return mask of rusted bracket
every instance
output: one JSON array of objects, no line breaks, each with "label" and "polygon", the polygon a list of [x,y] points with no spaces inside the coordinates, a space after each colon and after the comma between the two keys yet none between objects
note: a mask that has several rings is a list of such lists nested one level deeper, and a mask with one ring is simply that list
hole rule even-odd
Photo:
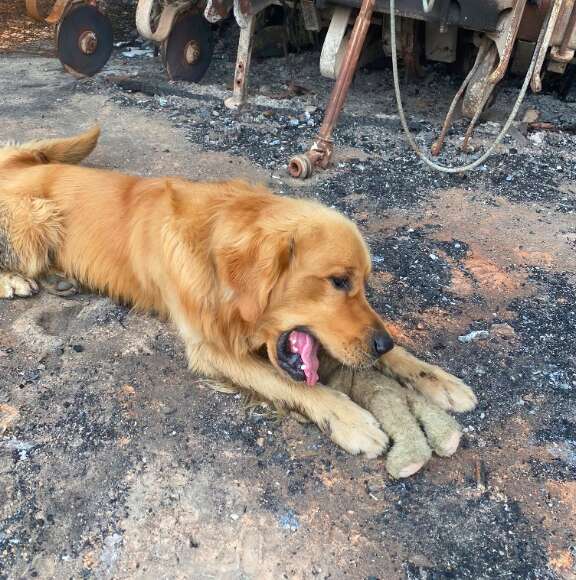
[{"label": "rusted bracket", "polygon": [[[472,118],[464,136],[461,148],[466,151],[478,120],[495,87],[503,78],[508,68],[526,6],[528,0],[517,0],[511,11],[504,16],[500,24],[498,33],[488,34],[482,39],[476,59],[473,67],[453,99],[442,128],[440,135],[431,148],[431,153],[436,156],[440,153],[448,130],[452,123],[453,116],[458,102],[466,93],[462,107],[465,114]],[[498,58],[498,64],[494,66]]]},{"label": "rusted bracket", "polygon": [[332,79],[336,79],[344,56],[346,51],[346,33],[352,12],[352,8],[345,6],[335,6],[325,38],[320,57],[320,71],[322,76]]},{"label": "rusted bracket", "polygon": [[[65,12],[71,4],[75,2],[75,0],[56,0],[47,15],[42,14],[38,6],[38,0],[25,0],[25,6],[27,14],[36,21],[45,22],[52,25],[56,25],[61,19]],[[90,0],[85,3],[96,5],[96,0]]]},{"label": "rusted bracket", "polygon": [[240,34],[234,78],[233,95],[225,100],[225,106],[230,109],[239,109],[245,104],[247,95],[248,77],[253,46],[255,23],[256,17],[250,16],[246,21],[246,25],[240,30]]},{"label": "rusted bracket", "polygon": [[234,0],[234,16],[240,28],[245,28],[249,26],[249,19],[257,15],[270,5],[280,3],[276,0]]},{"label": "rusted bracket", "polygon": [[141,36],[149,40],[159,43],[164,41],[169,35],[177,16],[182,12],[190,8],[193,2],[185,1],[165,4],[162,8],[155,30],[152,29],[154,19],[154,12],[158,5],[159,0],[139,0],[136,11],[136,26],[138,31]]},{"label": "rusted bracket", "polygon": [[489,77],[489,83],[496,85],[502,80],[507,70],[514,47],[526,5],[526,0],[517,0],[510,14],[506,15],[502,27],[506,34],[498,34],[494,39],[493,35],[487,35],[493,38],[499,53],[500,61],[496,68]]},{"label": "rusted bracket", "polygon": [[532,75],[531,86],[532,91],[536,93],[541,92],[542,86],[541,70],[551,41],[553,32],[562,6],[562,0],[555,0],[551,10],[543,42],[537,57],[536,64]]},{"label": "rusted bracket", "polygon": [[[231,109],[238,109],[246,104],[249,73],[250,66],[253,47],[256,18],[257,14],[269,6],[276,3],[278,0],[234,0],[233,8],[235,18],[240,28],[240,35],[235,70],[233,89],[233,95],[225,100],[225,106]],[[214,11],[214,3],[211,10]],[[219,4],[219,10],[223,6]]]},{"label": "rusted bracket", "polygon": [[562,63],[570,63],[574,57],[575,52],[574,49],[570,48],[570,42],[576,27],[576,0],[572,6],[572,7],[568,21],[566,25],[560,45],[552,47],[550,56],[554,61]]},{"label": "rusted bracket", "polygon": [[311,175],[315,166],[326,168],[331,162],[333,151],[332,133],[339,117],[355,72],[371,21],[372,14],[375,6],[375,0],[363,0],[359,14],[356,18],[336,82],[332,91],[318,136],[310,149],[305,155],[298,155],[289,160],[288,171],[294,177],[303,179]]},{"label": "rusted bracket", "polygon": [[495,42],[489,49],[485,58],[485,63],[488,68],[493,66],[491,58],[500,57],[499,62],[487,78],[476,97],[473,114],[460,147],[464,151],[469,151],[469,144],[481,114],[496,86],[505,76],[514,48],[526,6],[526,0],[516,0],[512,12],[504,16],[504,21],[499,34],[494,39],[492,35],[486,35]]}]

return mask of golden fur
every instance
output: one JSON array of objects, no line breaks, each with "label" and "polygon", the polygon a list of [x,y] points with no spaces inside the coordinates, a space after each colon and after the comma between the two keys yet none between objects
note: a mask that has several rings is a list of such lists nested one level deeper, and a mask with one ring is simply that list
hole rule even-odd
[{"label": "golden fur", "polygon": [[[349,367],[365,367],[375,361],[369,345],[375,332],[384,330],[383,322],[366,300],[364,286],[370,272],[370,256],[357,227],[338,213],[313,201],[278,197],[262,187],[238,181],[199,183],[177,178],[145,178],[73,165],[88,155],[95,147],[100,131],[95,128],[77,137],[36,142],[0,149],[0,298],[33,293],[36,279],[50,270],[58,270],[89,288],[144,310],[153,310],[172,319],[182,335],[192,369],[216,379],[227,379],[284,407],[298,409],[331,435],[334,441],[352,453],[380,454],[386,441],[374,417],[344,395],[320,384],[312,388],[291,379],[277,364],[277,342],[281,333],[300,326],[311,330],[329,357]],[[377,362],[445,408],[461,410],[474,406],[474,397],[469,388],[455,378],[396,347]],[[351,285],[344,293],[329,282],[332,277],[346,275]]]}]

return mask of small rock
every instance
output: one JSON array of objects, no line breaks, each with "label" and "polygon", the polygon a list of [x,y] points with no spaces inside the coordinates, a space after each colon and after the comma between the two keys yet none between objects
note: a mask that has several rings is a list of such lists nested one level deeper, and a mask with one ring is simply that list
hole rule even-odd
[{"label": "small rock", "polygon": [[499,323],[493,324],[490,328],[490,333],[495,336],[506,339],[513,338],[516,334],[516,333],[513,327],[506,323]]},{"label": "small rock", "polygon": [[545,139],[545,135],[544,132],[540,131],[540,132],[533,133],[528,136],[529,140],[533,142],[536,145],[542,145]]},{"label": "small rock", "polygon": [[538,111],[534,109],[528,109],[525,113],[522,120],[525,123],[533,123],[537,121],[540,115],[539,111]]},{"label": "small rock", "polygon": [[[135,395],[136,393],[135,389],[132,385],[128,384],[125,384],[120,388],[120,392],[121,396],[126,397],[131,397]],[[168,407],[163,407],[166,408]]]},{"label": "small rock", "polygon": [[465,335],[458,336],[458,340],[462,343],[470,343],[478,341],[487,340],[491,334],[485,330],[479,330],[477,331],[473,331]]},{"label": "small rock", "polygon": [[293,532],[297,531],[300,525],[297,515],[291,510],[288,510],[287,512],[279,517],[280,524],[282,528],[289,530]]},{"label": "small rock", "polygon": [[35,448],[35,444],[25,441],[21,441],[17,439],[13,438],[5,442],[4,443],[5,447],[9,449],[17,452],[20,460],[27,460],[29,457],[29,452]]},{"label": "small rock", "polygon": [[384,482],[366,482],[366,490],[368,494],[376,494],[381,493],[386,490],[386,486]]},{"label": "small rock", "polygon": [[113,533],[104,539],[102,552],[100,556],[100,561],[104,569],[108,571],[112,569],[120,554],[120,550],[123,539],[121,535],[116,533]]},{"label": "small rock", "polygon": [[153,51],[146,49],[141,49],[133,47],[130,47],[128,51],[122,52],[122,56],[129,58],[132,58],[142,56],[151,56],[153,52]]},{"label": "small rock", "polygon": [[19,413],[17,409],[10,405],[6,404],[0,404],[0,436],[4,434],[7,429],[18,419]]}]

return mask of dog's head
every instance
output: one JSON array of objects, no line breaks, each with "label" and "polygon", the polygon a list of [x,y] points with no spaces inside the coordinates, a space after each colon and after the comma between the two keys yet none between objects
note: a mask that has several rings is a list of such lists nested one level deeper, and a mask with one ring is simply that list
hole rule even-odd
[{"label": "dog's head", "polygon": [[244,200],[233,213],[235,222],[220,233],[216,258],[218,277],[243,320],[251,325],[254,350],[265,345],[270,362],[294,380],[314,384],[318,379],[318,350],[322,349],[346,366],[359,367],[369,364],[393,347],[393,343],[377,313],[370,307],[365,295],[365,286],[372,267],[369,252],[356,226],[342,215],[317,203],[269,196],[270,201],[250,209]]}]

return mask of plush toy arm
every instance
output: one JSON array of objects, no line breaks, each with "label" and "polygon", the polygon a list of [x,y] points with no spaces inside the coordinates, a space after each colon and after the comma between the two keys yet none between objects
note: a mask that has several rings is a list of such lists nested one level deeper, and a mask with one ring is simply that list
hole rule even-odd
[{"label": "plush toy arm", "polygon": [[379,422],[383,430],[390,438],[392,442],[386,458],[386,469],[393,478],[407,477],[419,471],[430,459],[433,451],[442,456],[450,456],[456,451],[461,437],[461,429],[457,422],[443,410],[412,389],[404,387],[392,378],[372,369],[357,372],[334,364],[326,380],[331,387],[346,393],[358,404],[372,413]]},{"label": "plush toy arm", "polygon": [[400,385],[396,381],[377,372],[372,371],[360,373],[354,377],[351,396],[353,400],[371,412],[379,422],[383,430],[392,439],[392,445],[386,457],[386,469],[393,478],[407,477],[419,471],[430,459],[433,451],[442,456],[450,456],[456,451],[461,437],[461,428],[452,417],[419,394]]}]

